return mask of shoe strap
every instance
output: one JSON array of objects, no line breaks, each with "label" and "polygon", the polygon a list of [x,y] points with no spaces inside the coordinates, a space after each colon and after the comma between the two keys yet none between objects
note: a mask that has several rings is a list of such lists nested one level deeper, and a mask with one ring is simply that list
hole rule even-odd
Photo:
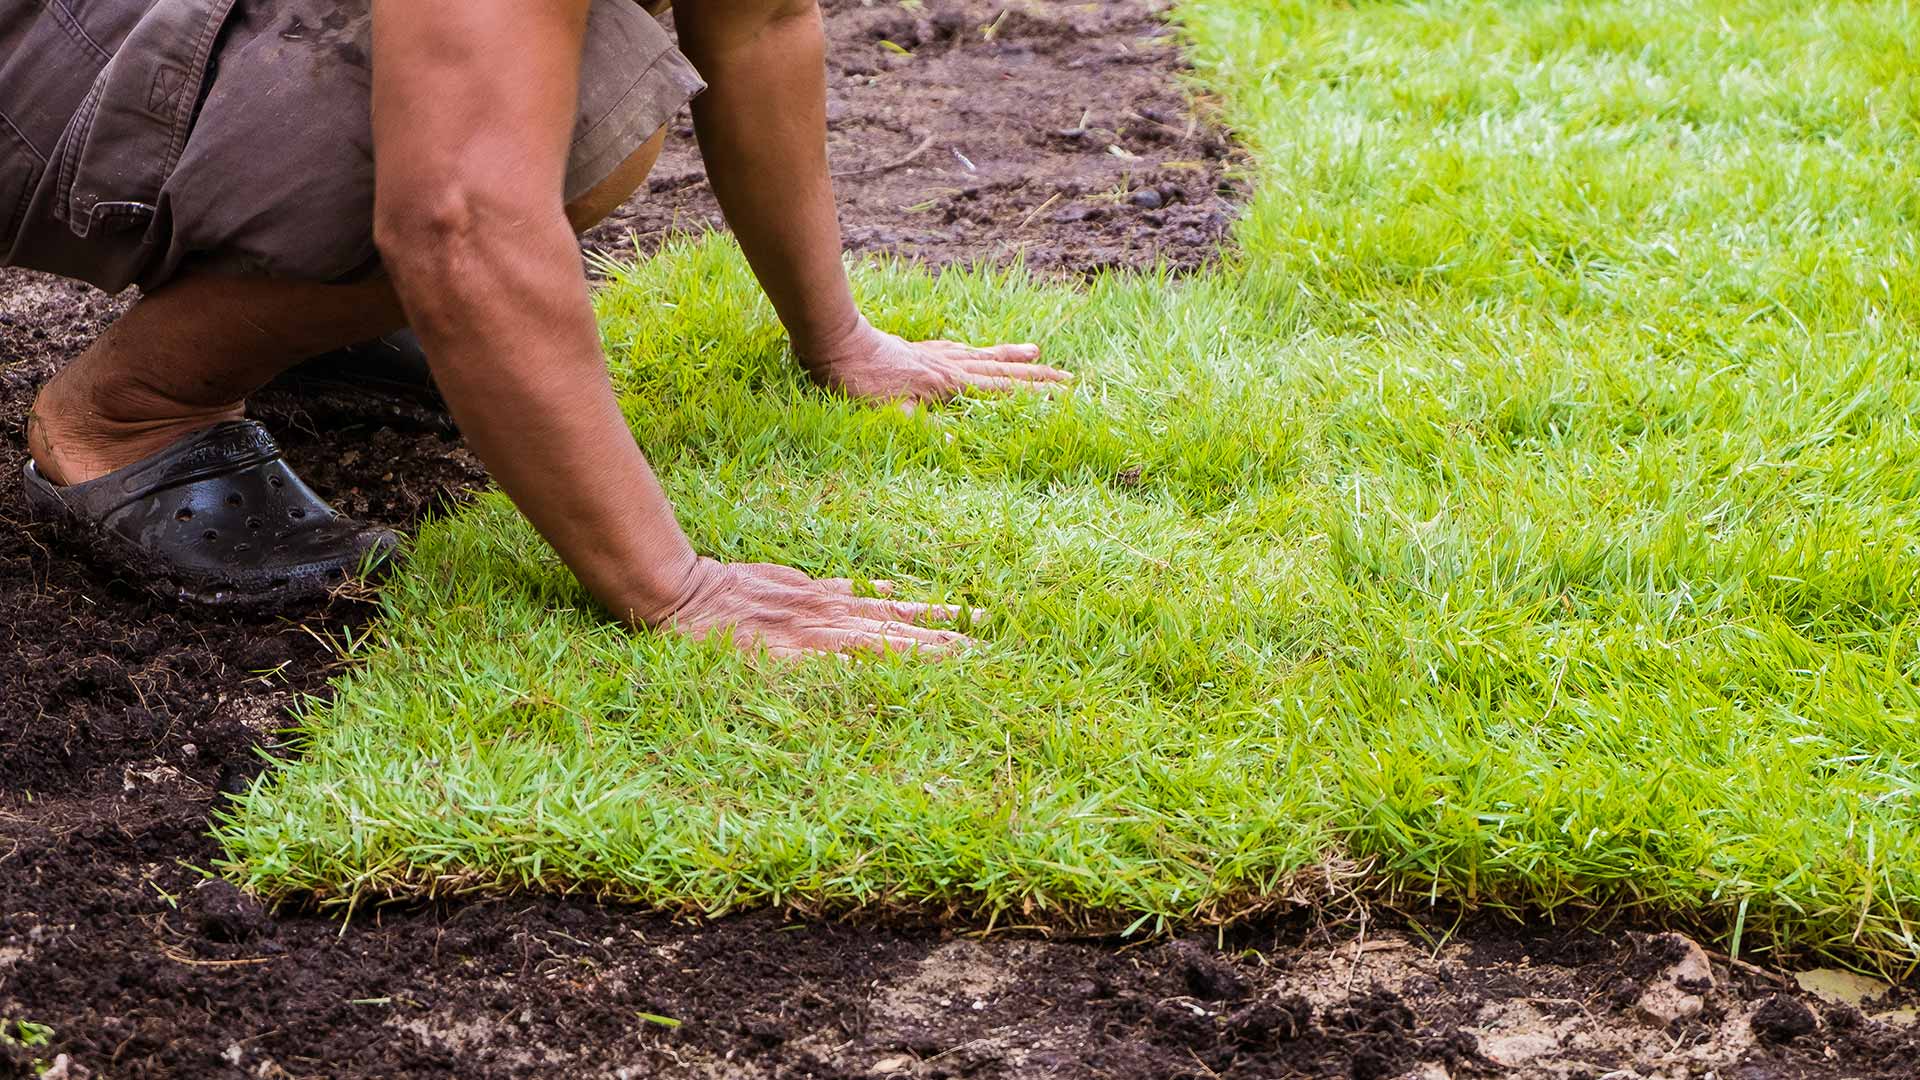
[{"label": "shoe strap", "polygon": [[281,450],[268,431],[254,420],[227,421],[186,437],[151,456],[96,479],[62,489],[64,499],[85,503],[93,514],[101,518],[127,504],[166,489],[276,461],[281,457]]}]

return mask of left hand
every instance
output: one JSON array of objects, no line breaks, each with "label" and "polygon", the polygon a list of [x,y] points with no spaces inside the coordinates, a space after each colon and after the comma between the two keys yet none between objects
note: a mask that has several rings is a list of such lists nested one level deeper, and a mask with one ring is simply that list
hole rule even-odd
[{"label": "left hand", "polygon": [[850,342],[823,355],[806,357],[806,368],[818,383],[857,399],[906,404],[947,401],[965,392],[1010,393],[1029,391],[1051,393],[1072,379],[1070,373],[1037,363],[1041,348],[1032,344],[1011,344],[980,348],[942,340],[915,343],[871,328],[865,321]]}]

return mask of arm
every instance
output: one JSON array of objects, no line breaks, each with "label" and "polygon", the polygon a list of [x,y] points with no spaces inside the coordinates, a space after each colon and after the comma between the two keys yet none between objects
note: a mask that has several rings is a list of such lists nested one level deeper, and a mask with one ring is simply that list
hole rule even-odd
[{"label": "arm", "polygon": [[619,411],[605,367],[576,243],[563,211],[564,176],[575,110],[588,0],[525,4],[509,0],[375,0],[373,109],[376,164],[375,238],[411,324],[427,349],[435,378],[466,438],[497,481],[602,604],[627,622],[670,626],[697,635],[735,627],[744,644],[758,640],[777,652],[951,644],[956,636],[899,624],[928,613],[922,606],[854,598],[844,583],[818,583],[786,567],[723,566],[695,555]]},{"label": "arm", "polygon": [[695,125],[712,188],[756,275],[788,331],[795,353],[815,379],[859,397],[918,400],[945,399],[964,389],[1010,390],[1064,381],[1066,373],[1036,364],[1039,348],[1028,344],[976,349],[950,342],[909,343],[874,329],[858,314],[842,263],[842,245],[826,151],[826,40],[816,0],[678,0],[675,10],[681,45],[711,86],[693,105]]}]

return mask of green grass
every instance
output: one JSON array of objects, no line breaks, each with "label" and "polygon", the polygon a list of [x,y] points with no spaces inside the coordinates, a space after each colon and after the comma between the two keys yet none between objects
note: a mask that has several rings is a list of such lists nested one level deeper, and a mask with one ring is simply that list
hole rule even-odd
[{"label": "green grass", "polygon": [[1107,278],[1083,289],[1006,274],[863,267],[857,283],[876,321],[907,334],[1042,340],[1082,381],[1070,399],[967,402],[918,418],[854,407],[806,388],[730,243],[684,245],[622,274],[598,299],[626,410],[704,552],[900,580],[912,596],[986,605],[982,650],[933,667],[905,659],[767,667],[723,649],[612,629],[500,496],[426,529],[332,703],[305,716],[302,754],[266,776],[222,826],[233,877],[266,894],[338,901],[509,889],[586,890],[680,910],[924,904],[982,919],[1150,925],[1257,910],[1324,865],[1362,866],[1369,887],[1523,909],[1632,909],[1710,929],[1734,949],[1816,951],[1901,972],[1920,959],[1920,681],[1920,434],[1915,424],[1920,16],[1903,4],[1548,2],[1335,5],[1277,0],[1189,0],[1180,9],[1206,85],[1257,158],[1257,194],[1232,265],[1195,279]]}]

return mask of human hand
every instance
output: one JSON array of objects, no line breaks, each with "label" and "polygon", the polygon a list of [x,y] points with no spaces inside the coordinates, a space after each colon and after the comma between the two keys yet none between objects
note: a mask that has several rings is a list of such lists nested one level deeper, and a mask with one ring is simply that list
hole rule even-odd
[{"label": "human hand", "polygon": [[[814,579],[798,570],[776,564],[722,563],[702,557],[696,570],[697,585],[662,625],[698,640],[731,630],[735,644],[747,651],[761,650],[775,658],[842,653],[910,652],[927,658],[940,656],[975,643],[963,634],[926,625],[954,620],[961,612],[957,607],[856,596],[850,579]],[[875,591],[891,592],[890,583],[874,581]]]},{"label": "human hand", "polygon": [[910,342],[898,336],[876,330],[863,320],[848,342],[806,358],[808,371],[821,384],[857,399],[907,404],[947,401],[965,392],[1013,393],[1023,391],[1054,392],[1072,379],[1070,373],[1037,363],[1041,348],[1032,344],[1013,344],[979,348],[951,341]]}]

